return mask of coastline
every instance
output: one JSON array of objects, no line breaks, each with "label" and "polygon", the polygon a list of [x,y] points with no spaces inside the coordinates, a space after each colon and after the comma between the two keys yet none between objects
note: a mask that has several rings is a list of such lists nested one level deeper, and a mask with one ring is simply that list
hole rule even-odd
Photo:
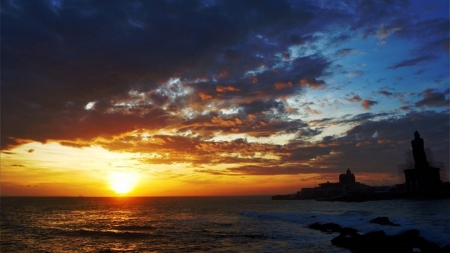
[{"label": "coastline", "polygon": [[416,200],[450,199],[450,182],[442,183],[442,186],[436,190],[432,191],[415,192],[397,191],[390,191],[388,190],[384,191],[368,190],[360,191],[356,190],[349,193],[342,190],[342,194],[332,194],[328,195],[322,194],[304,194],[303,190],[296,193],[280,195],[275,195],[271,196],[271,200],[305,200],[328,201],[357,202],[373,201],[397,199]]}]

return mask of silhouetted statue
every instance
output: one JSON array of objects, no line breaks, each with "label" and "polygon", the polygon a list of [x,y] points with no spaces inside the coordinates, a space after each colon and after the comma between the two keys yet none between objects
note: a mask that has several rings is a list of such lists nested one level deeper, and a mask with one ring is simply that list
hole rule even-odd
[{"label": "silhouetted statue", "polygon": [[419,132],[415,130],[414,135],[415,138],[411,141],[413,157],[415,162],[415,168],[418,169],[423,169],[428,167],[428,163],[424,148],[424,141],[420,136]]}]

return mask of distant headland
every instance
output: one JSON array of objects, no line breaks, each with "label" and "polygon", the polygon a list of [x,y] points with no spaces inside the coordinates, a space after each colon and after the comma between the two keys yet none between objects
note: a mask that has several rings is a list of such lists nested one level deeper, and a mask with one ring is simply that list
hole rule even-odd
[{"label": "distant headland", "polygon": [[[403,198],[435,199],[446,198],[450,198],[450,182],[443,182],[440,175],[441,169],[435,165],[443,165],[433,161],[431,150],[424,148],[424,140],[420,136],[419,131],[414,131],[414,138],[411,142],[412,151],[407,152],[405,164],[398,165],[404,175],[405,180],[403,184],[398,184],[391,186],[370,186],[356,181],[356,177],[349,168],[345,173],[339,175],[339,181],[332,183],[328,182],[319,184],[319,187],[309,188],[303,188],[296,193],[283,195],[276,195],[272,196],[272,200],[295,200],[314,199],[320,201],[350,201],[348,202],[394,199]],[[410,159],[412,153],[414,163]]]}]

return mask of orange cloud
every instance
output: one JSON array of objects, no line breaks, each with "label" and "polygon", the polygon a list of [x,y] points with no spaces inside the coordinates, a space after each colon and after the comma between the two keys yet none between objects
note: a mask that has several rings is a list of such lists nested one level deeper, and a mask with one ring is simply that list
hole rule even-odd
[{"label": "orange cloud", "polygon": [[297,112],[299,110],[297,108],[287,107],[286,110],[288,113],[293,114]]},{"label": "orange cloud", "polygon": [[366,100],[368,99],[365,100],[361,102],[361,106],[366,110],[370,110],[371,109],[371,105],[372,106],[378,103],[378,102],[370,100]]},{"label": "orange cloud", "polygon": [[211,99],[213,97],[211,95],[201,92],[199,94],[200,99],[203,100]]},{"label": "orange cloud", "polygon": [[242,123],[242,121],[238,118],[233,119],[235,120],[224,120],[221,118],[217,117],[213,117],[212,122],[216,124],[218,124],[222,126],[230,127],[243,124]]},{"label": "orange cloud", "polygon": [[377,139],[377,144],[381,145],[386,144],[390,144],[394,143],[390,140],[386,139],[379,139],[378,141]]},{"label": "orange cloud", "polygon": [[317,80],[314,78],[304,78],[299,81],[299,82],[301,86],[305,86],[310,85],[308,86],[312,89],[323,89],[325,86],[325,82],[321,80]]},{"label": "orange cloud", "polygon": [[358,147],[370,145],[372,143],[369,141],[362,141],[364,142],[359,142],[354,146]]},{"label": "orange cloud", "polygon": [[224,78],[229,76],[229,75],[228,71],[224,70],[226,71],[223,71],[215,76],[217,77],[215,78]]},{"label": "orange cloud", "polygon": [[216,87],[216,91],[219,92],[236,92],[241,90],[232,86],[222,86],[220,85]]},{"label": "orange cloud", "polygon": [[292,87],[292,82],[282,83],[284,82],[276,82],[274,85],[276,90],[278,90]]}]

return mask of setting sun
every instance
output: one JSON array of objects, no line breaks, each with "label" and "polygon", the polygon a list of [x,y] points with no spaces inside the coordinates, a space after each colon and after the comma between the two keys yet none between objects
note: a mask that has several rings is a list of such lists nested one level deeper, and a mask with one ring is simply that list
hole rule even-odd
[{"label": "setting sun", "polygon": [[130,192],[134,187],[136,184],[138,180],[138,176],[136,173],[130,172],[112,172],[109,176],[109,182],[110,188],[118,194],[126,194]]}]

